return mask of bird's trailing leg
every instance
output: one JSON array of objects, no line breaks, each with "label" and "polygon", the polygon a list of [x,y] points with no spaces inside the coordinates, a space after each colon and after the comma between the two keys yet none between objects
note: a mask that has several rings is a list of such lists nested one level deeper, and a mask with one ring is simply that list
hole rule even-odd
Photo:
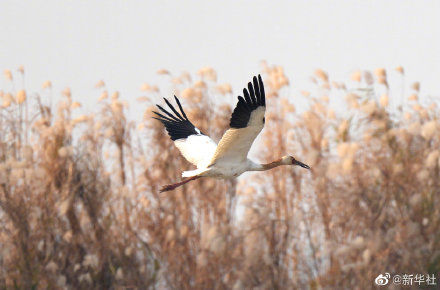
[{"label": "bird's trailing leg", "polygon": [[176,188],[185,184],[193,180],[195,180],[201,177],[202,176],[195,176],[191,177],[181,181],[181,182],[176,183],[163,186],[160,190],[160,192],[170,191],[175,189]]}]

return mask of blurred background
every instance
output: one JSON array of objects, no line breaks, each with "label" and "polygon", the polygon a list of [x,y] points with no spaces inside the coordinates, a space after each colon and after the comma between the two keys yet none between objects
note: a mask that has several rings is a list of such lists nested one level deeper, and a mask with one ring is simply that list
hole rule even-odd
[{"label": "blurred background", "polygon": [[[440,21],[436,14],[440,5],[437,1],[277,1],[228,1],[205,3],[194,1],[132,2],[124,1],[2,1],[0,12],[0,171],[0,288],[38,288],[101,289],[105,288],[214,289],[362,289],[371,288],[379,273],[440,275],[439,129]],[[160,186],[179,180],[181,171],[191,169],[168,138],[161,124],[151,119],[151,109],[165,97],[179,96],[191,121],[218,142],[229,123],[230,114],[243,87],[257,74],[261,72],[267,91],[266,125],[249,155],[257,161],[266,163],[289,153],[313,167],[310,172],[285,167],[262,173],[247,173],[233,181],[201,180],[164,194],[157,193]]]}]

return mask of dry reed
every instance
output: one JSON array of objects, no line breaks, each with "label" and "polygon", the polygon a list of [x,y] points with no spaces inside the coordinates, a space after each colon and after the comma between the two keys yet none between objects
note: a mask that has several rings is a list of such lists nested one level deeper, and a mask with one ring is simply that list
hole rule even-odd
[{"label": "dry reed", "polygon": [[[354,71],[347,83],[333,81],[325,70],[315,70],[315,90],[296,95],[285,95],[290,83],[282,68],[263,63],[263,74],[266,81],[268,101],[265,129],[257,151],[261,162],[266,162],[291,152],[311,165],[311,172],[280,168],[268,172],[248,174],[237,181],[199,180],[167,194],[158,194],[159,186],[180,179],[180,171],[190,167],[173,146],[160,123],[150,119],[151,106],[158,100],[159,87],[145,83],[140,89],[146,94],[138,100],[146,107],[145,119],[137,122],[128,120],[126,105],[117,92],[108,92],[103,80],[96,83],[96,89],[101,90],[100,109],[92,115],[77,115],[82,105],[73,101],[70,89],[65,89],[55,108],[50,103],[52,82],[46,81],[40,94],[26,92],[24,88],[1,91],[0,128],[0,288],[45,288],[96,289],[121,287],[183,289],[317,289],[368,289],[379,273],[440,273],[440,175],[439,110],[436,103],[426,104],[419,103],[420,83],[413,84],[409,103],[398,110],[390,108],[390,101],[401,96],[392,96],[385,69],[370,72]],[[182,97],[188,116],[200,129],[218,141],[228,124],[233,96],[230,84],[216,84],[217,74],[210,66],[200,70],[195,78],[186,73],[176,77],[166,70],[159,70],[159,74],[170,76],[177,95]],[[5,69],[4,75],[16,88],[25,71],[22,67],[18,76]],[[294,105],[300,98],[307,108],[298,113]],[[404,74],[403,67],[397,67],[393,73]],[[348,110],[334,110],[341,106]]]}]

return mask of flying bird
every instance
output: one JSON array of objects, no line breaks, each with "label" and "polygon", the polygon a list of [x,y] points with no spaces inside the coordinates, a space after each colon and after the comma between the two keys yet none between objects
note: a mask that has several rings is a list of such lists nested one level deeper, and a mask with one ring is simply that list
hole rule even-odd
[{"label": "flying bird", "polygon": [[243,96],[238,96],[238,102],[232,114],[230,121],[230,127],[223,135],[218,145],[210,138],[193,125],[186,115],[178,98],[173,96],[180,110],[180,114],[165,97],[165,102],[172,112],[168,111],[158,104],[157,106],[161,113],[153,112],[158,117],[152,117],[162,122],[175,145],[189,162],[195,165],[198,169],[182,172],[183,181],[163,186],[160,191],[170,191],[191,181],[204,177],[211,177],[221,179],[235,178],[247,171],[265,171],[283,165],[297,165],[310,170],[310,167],[291,156],[285,156],[275,161],[265,164],[257,163],[246,157],[255,139],[264,127],[266,105],[264,85],[261,76],[253,76],[253,81],[248,83],[248,88],[243,88]]}]

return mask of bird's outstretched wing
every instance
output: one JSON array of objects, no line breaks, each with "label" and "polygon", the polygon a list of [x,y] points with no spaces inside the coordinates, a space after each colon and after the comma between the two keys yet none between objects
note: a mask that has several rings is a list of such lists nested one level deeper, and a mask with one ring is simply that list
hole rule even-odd
[{"label": "bird's outstretched wing", "polygon": [[209,163],[217,147],[216,143],[208,136],[204,134],[191,123],[187,117],[182,107],[178,98],[174,96],[175,100],[179,107],[181,114],[174,108],[168,100],[164,98],[165,102],[174,114],[171,113],[159,105],[156,105],[163,114],[152,111],[159,117],[152,117],[162,122],[171,138],[184,157],[191,163],[195,165],[199,168],[205,168]]},{"label": "bird's outstretched wing", "polygon": [[266,108],[264,87],[261,76],[259,74],[257,79],[254,75],[253,82],[248,82],[248,89],[244,88],[243,93],[244,97],[238,96],[238,102],[232,114],[230,121],[230,128],[224,134],[219,143],[212,159],[210,165],[226,162],[234,163],[245,161],[252,144],[264,126],[265,120],[265,108]]}]

